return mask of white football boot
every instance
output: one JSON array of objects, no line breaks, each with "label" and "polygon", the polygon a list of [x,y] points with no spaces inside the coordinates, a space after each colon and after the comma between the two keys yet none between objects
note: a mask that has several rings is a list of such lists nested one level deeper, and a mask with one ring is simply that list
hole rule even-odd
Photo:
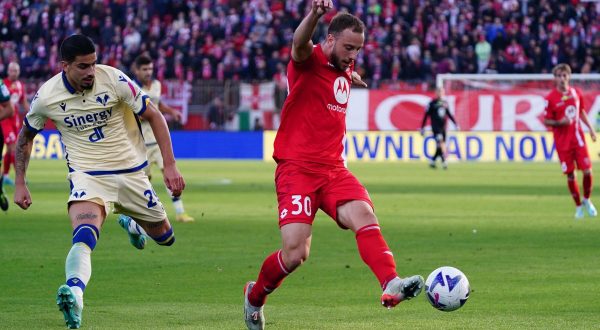
[{"label": "white football boot", "polygon": [[412,299],[420,294],[424,285],[424,280],[422,276],[418,275],[413,275],[413,276],[402,279],[398,277],[395,278],[388,283],[382,295],[381,300],[382,305],[390,309],[394,307],[402,301]]},{"label": "white football boot", "polygon": [[247,326],[249,330],[263,330],[265,327],[265,319],[263,311],[264,306],[258,307],[252,306],[248,300],[248,296],[256,282],[251,281],[246,284],[244,288],[244,298],[245,296],[244,305],[245,321]]}]

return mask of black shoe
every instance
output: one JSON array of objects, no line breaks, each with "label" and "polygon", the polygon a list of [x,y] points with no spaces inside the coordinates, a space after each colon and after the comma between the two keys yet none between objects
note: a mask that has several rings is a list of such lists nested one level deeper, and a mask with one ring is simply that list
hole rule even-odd
[{"label": "black shoe", "polygon": [[0,190],[0,209],[3,211],[7,211],[9,207],[8,199],[7,198],[3,190],[4,189]]}]

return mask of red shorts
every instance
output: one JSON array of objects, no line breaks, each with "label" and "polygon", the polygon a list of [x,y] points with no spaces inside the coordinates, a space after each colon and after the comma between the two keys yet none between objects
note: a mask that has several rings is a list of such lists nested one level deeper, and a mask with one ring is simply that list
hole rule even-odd
[{"label": "red shorts", "polygon": [[277,166],[275,174],[275,182],[278,201],[279,223],[280,227],[290,223],[303,223],[312,224],[318,209],[322,210],[338,223],[339,227],[347,229],[337,221],[337,207],[353,200],[361,200],[367,202],[373,209],[373,204],[365,188],[346,167],[336,167],[313,163],[293,161],[281,161]]},{"label": "red shorts", "polygon": [[567,150],[559,151],[557,149],[557,152],[563,174],[572,173],[575,169],[575,164],[579,170],[584,170],[591,169],[592,165],[588,152],[587,146],[584,145],[583,147],[579,147],[573,148]]},{"label": "red shorts", "polygon": [[0,125],[1,125],[4,137],[4,143],[8,145],[8,144],[12,144],[16,143],[18,132],[19,134],[20,124],[19,115],[15,113],[15,115],[4,119],[0,121]]}]

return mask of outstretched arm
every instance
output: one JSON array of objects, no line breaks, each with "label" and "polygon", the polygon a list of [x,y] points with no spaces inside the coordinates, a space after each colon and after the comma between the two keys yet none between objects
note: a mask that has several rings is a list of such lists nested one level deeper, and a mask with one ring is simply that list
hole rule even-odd
[{"label": "outstretched arm", "polygon": [[163,115],[159,111],[153,103],[149,102],[147,108],[141,116],[145,120],[149,122],[158,144],[163,158],[164,171],[163,171],[165,183],[167,187],[173,194],[173,196],[179,196],[186,185],[183,178],[176,166],[176,162],[174,156],[169,132],[168,127]]},{"label": "outstretched arm", "polygon": [[331,0],[312,0],[312,8],[308,15],[304,18],[294,33],[292,47],[292,57],[294,61],[301,62],[309,58],[313,50],[313,44],[311,39],[314,33],[319,20],[326,12],[333,8],[333,4]]},{"label": "outstretched arm", "polygon": [[30,193],[25,182],[26,173],[30,157],[34,139],[37,133],[28,129],[27,127],[23,127],[20,132],[17,140],[15,166],[15,174],[16,172],[15,185],[14,202],[23,209],[27,209],[32,203]]}]

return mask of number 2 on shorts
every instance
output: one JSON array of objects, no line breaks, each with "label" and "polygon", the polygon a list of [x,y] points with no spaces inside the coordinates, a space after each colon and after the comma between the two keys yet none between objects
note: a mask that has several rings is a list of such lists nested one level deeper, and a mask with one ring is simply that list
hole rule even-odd
[{"label": "number 2 on shorts", "polygon": [[147,204],[148,208],[151,208],[157,205],[157,204],[154,199],[158,200],[158,198],[154,192],[154,191],[149,189],[145,191],[144,190],[144,195],[148,197],[148,202]]}]

